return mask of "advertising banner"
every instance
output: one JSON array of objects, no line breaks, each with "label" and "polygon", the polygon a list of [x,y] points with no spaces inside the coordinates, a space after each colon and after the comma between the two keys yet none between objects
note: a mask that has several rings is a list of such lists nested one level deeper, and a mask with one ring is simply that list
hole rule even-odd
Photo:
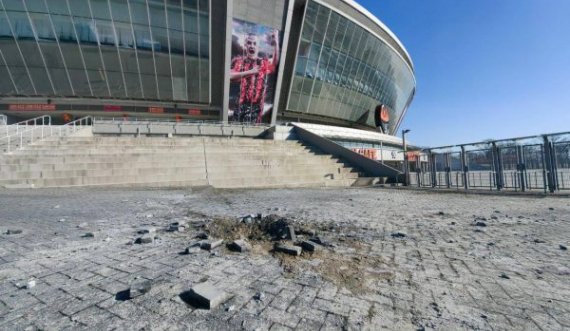
[{"label": "advertising banner", "polygon": [[232,57],[230,71],[229,121],[249,123],[270,123],[274,102],[275,89],[280,56],[280,31],[276,29],[257,24],[251,23],[237,19],[233,19],[232,48]]}]

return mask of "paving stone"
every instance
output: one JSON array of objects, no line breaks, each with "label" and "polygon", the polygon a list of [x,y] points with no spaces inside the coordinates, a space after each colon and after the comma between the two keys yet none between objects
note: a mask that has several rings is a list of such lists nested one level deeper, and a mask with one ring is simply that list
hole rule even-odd
[{"label": "paving stone", "polygon": [[302,249],[301,247],[283,244],[279,244],[275,245],[275,251],[285,253],[285,254],[297,256],[301,255]]},{"label": "paving stone", "polygon": [[143,236],[138,238],[135,240],[135,244],[146,244],[153,243],[155,238],[154,237],[153,235],[150,235],[146,234],[148,235],[143,235]]},{"label": "paving stone", "polygon": [[306,251],[312,252],[319,251],[322,247],[318,244],[311,241],[302,241],[301,244],[302,249]]},{"label": "paving stone", "polygon": [[228,299],[228,295],[224,292],[220,290],[210,283],[209,282],[198,284],[193,286],[191,290],[188,291],[181,294],[181,298],[187,303],[195,307],[202,308],[211,309],[215,308],[222,303]]},{"label": "paving stone", "polygon": [[203,241],[201,244],[201,248],[207,250],[211,250],[216,248],[222,245],[223,243],[223,239],[219,239],[215,240],[216,239],[211,239],[207,241]]}]

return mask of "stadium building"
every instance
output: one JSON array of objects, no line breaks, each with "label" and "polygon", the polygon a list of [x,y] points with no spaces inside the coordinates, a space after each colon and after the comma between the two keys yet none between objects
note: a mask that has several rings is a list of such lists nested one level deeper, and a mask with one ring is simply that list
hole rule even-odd
[{"label": "stadium building", "polygon": [[401,42],[383,23],[354,1],[349,0],[0,0],[0,112],[9,116],[10,122],[47,113],[61,121],[88,115],[122,117],[160,117],[181,119],[274,124],[293,122],[320,124],[395,134],[414,96],[415,86],[413,62]]}]

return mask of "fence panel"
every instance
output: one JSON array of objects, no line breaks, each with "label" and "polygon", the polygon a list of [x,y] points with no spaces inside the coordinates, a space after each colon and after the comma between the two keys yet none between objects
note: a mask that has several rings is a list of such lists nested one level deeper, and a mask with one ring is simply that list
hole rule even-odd
[{"label": "fence panel", "polygon": [[570,190],[570,142],[559,142],[553,144],[554,150],[556,170],[556,178],[557,186],[559,190]]},{"label": "fence panel", "polygon": [[468,169],[467,178],[469,187],[474,188],[482,188],[493,189],[496,185],[494,166],[494,161],[492,149],[488,148],[489,149],[471,150],[466,152],[466,156]]}]

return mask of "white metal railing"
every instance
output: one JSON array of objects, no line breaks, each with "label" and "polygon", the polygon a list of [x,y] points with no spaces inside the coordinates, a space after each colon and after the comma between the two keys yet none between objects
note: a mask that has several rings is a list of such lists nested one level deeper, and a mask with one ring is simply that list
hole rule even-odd
[{"label": "white metal railing", "polygon": [[109,118],[105,117],[95,117],[93,119],[94,123],[130,124],[162,124],[185,125],[205,125],[228,126],[256,127],[268,127],[270,124],[262,123],[234,122],[230,121],[227,122],[211,120],[210,121],[206,120],[196,121],[198,120],[179,120],[171,119],[137,118],[123,117],[117,118],[113,117]]},{"label": "white metal railing", "polygon": [[47,115],[43,115],[38,117],[23,121],[13,124],[7,125],[3,128],[4,130],[4,136],[6,137],[11,135],[20,133],[22,131],[26,131],[31,127],[51,125],[51,116]]},{"label": "white metal railing", "polygon": [[15,133],[4,137],[0,137],[0,150],[8,153],[22,148],[25,146],[53,136],[63,137],[76,132],[79,130],[92,125],[93,121],[91,116],[87,116],[59,126],[51,126],[51,117],[47,125],[31,125],[25,130],[20,130]]}]

